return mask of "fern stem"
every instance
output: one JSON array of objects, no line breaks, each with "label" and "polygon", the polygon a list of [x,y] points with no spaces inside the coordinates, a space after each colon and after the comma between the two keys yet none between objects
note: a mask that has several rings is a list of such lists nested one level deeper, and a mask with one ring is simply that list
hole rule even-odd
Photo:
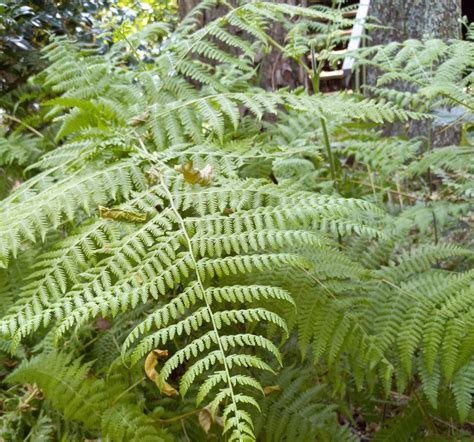
[{"label": "fern stem", "polygon": [[376,194],[375,185],[373,177],[373,174],[369,165],[370,164],[367,164],[367,168],[368,174],[370,180],[370,184],[374,198],[374,201],[378,200],[377,199]]},{"label": "fern stem", "polygon": [[315,54],[314,47],[311,47],[312,72],[311,78],[313,87],[313,92],[315,93],[319,93],[320,91],[320,76],[322,68],[322,63],[318,64],[317,68],[316,65],[316,58]]},{"label": "fern stem", "polygon": [[24,407],[29,404],[30,401],[34,399],[39,392],[39,389],[35,386],[31,392],[28,396],[24,401],[22,399],[20,402],[20,407]]},{"label": "fern stem", "polygon": [[231,4],[224,0],[219,0],[219,2],[217,2],[227,7],[230,11],[233,11],[237,8],[234,8]]},{"label": "fern stem", "polygon": [[[345,179],[346,182],[358,184],[368,187],[372,189],[374,188],[389,193],[387,194],[392,194],[396,196],[400,195],[413,201],[421,201],[424,199],[423,198],[410,194],[404,192],[400,192],[389,188],[370,183],[365,182],[363,181],[351,179]],[[327,178],[322,178],[321,176],[320,180],[327,180]],[[341,178],[336,180],[341,181]]]},{"label": "fern stem", "polygon": [[[336,191],[338,186],[337,187],[336,170],[335,165],[334,158],[329,138],[327,127],[325,119],[322,117],[320,118],[323,134],[323,139],[329,161],[331,177]],[[312,62],[311,81],[312,79],[313,89],[314,93],[319,93],[319,77],[322,64],[320,64],[317,68],[315,58],[314,49],[312,46],[311,50]]]},{"label": "fern stem", "polygon": [[433,224],[434,234],[434,238],[435,244],[438,244],[439,241],[438,226],[436,215],[436,214],[433,208],[432,212]]},{"label": "fern stem", "polygon": [[169,201],[171,208],[179,223],[187,244],[191,259],[195,268],[196,280],[203,294],[203,298],[210,316],[211,322],[216,338],[220,353],[221,353],[223,367],[225,373],[232,403],[234,407],[234,415],[236,419],[236,427],[238,434],[238,441],[243,442],[243,436],[240,427],[240,423],[237,411],[237,404],[231,379],[230,372],[226,359],[226,355],[220,338],[218,329],[213,312],[207,298],[205,288],[198,270],[198,264],[193,252],[192,242],[187,232],[185,223],[174,202],[173,196],[167,186],[161,174],[160,181],[162,186]]},{"label": "fern stem", "polygon": [[140,57],[140,56],[136,49],[125,33],[118,27],[112,24],[112,28],[121,35],[130,48],[136,59],[139,64],[143,66],[144,64]]},{"label": "fern stem", "polygon": [[429,411],[427,411],[424,405],[416,391],[414,391],[413,394],[420,410],[427,424],[429,431],[427,431],[433,435],[436,435],[437,433],[436,429],[430,415]]},{"label": "fern stem", "polygon": [[180,421],[196,414],[203,410],[202,408],[199,408],[183,414],[167,419],[157,419],[155,420],[161,424],[171,424]]},{"label": "fern stem", "polygon": [[311,279],[321,286],[333,300],[336,300],[337,298],[333,292],[318,278],[314,275],[310,273],[307,269],[302,266],[298,266],[302,271],[306,273],[309,277]]},{"label": "fern stem", "polygon": [[336,170],[334,158],[333,153],[329,139],[329,137],[326,122],[324,118],[321,118],[321,123],[323,134],[323,139],[329,161],[331,178],[333,181],[336,191],[338,187],[337,183]]},{"label": "fern stem", "polygon": [[112,405],[117,403],[119,399],[125,395],[130,391],[137,386],[147,378],[145,377],[143,377],[133,384],[114,399]]},{"label": "fern stem", "polygon": [[[400,287],[388,280],[384,278],[381,278],[380,281],[387,284],[388,285],[404,294],[405,294],[412,299],[418,302],[420,300],[416,296],[404,289]],[[378,278],[373,278],[376,279]]]},{"label": "fern stem", "polygon": [[187,442],[191,442],[191,440],[190,440],[185,427],[184,420],[182,420],[180,421],[181,425],[185,438]]},{"label": "fern stem", "polygon": [[463,102],[460,100],[459,100],[447,93],[442,91],[442,92],[439,94],[444,96],[450,100],[470,110],[470,111],[474,111],[474,107],[470,105],[467,103]]},{"label": "fern stem", "polygon": [[[427,137],[426,148],[426,152],[431,153],[432,151],[432,123],[430,119],[427,124]],[[431,169],[432,168],[428,167],[427,174],[428,183],[429,187],[429,191],[430,195],[431,195],[433,191],[433,187]]]},{"label": "fern stem", "polygon": [[196,104],[200,102],[224,96],[228,96],[230,97],[234,96],[238,97],[240,93],[229,92],[231,93],[224,93],[208,95],[195,99],[190,100],[168,109],[155,115],[155,118],[160,118],[167,115],[169,113]]},{"label": "fern stem", "polygon": [[[267,40],[284,55],[285,53],[285,48],[281,45],[269,35],[266,35]],[[311,78],[312,76],[312,70],[300,59],[296,57],[291,57],[291,60],[292,59],[300,65]]]},{"label": "fern stem", "polygon": [[44,138],[44,135],[40,132],[31,126],[19,119],[13,116],[6,114],[4,114],[1,116],[17,123],[22,125],[36,135],[42,138]]},{"label": "fern stem", "polygon": [[[427,142],[426,151],[431,154],[432,150],[432,120],[429,120],[427,124]],[[438,225],[437,221],[436,214],[433,207],[432,213],[433,223],[433,227],[435,243],[436,245],[438,242]],[[431,168],[429,167],[427,171],[428,184],[429,188],[429,194],[431,198],[433,191],[433,181],[432,177]],[[431,108],[431,102],[430,105]]]},{"label": "fern stem", "polygon": [[397,192],[399,199],[401,210],[404,210],[404,204],[402,195],[401,190],[400,178],[398,174],[397,173],[395,179],[397,190]]}]

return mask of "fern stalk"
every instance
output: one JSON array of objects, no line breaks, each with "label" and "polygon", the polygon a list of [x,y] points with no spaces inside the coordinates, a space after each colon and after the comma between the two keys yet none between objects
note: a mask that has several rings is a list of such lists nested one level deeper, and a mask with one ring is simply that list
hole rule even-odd
[{"label": "fern stalk", "polygon": [[8,114],[5,113],[1,115],[3,116],[1,117],[6,118],[23,126],[30,131],[41,138],[44,138],[44,135],[36,129],[23,121],[22,120]]},{"label": "fern stalk", "polygon": [[[325,119],[322,117],[320,118],[323,134],[323,140],[326,150],[330,166],[330,172],[334,187],[337,191],[337,183],[336,170],[334,158],[333,153],[329,139],[328,131]],[[319,80],[319,76],[322,68],[322,62],[316,68],[316,63],[314,51],[314,47],[311,47],[312,67],[311,78],[313,86],[313,90],[315,94],[320,92]]]},{"label": "fern stalk", "polygon": [[[431,155],[432,149],[432,120],[430,119],[427,123],[427,136],[426,151]],[[438,232],[438,225],[435,211],[433,208],[432,212],[433,224],[433,228],[435,244],[437,244],[439,235]],[[429,194],[431,198],[433,191],[433,180],[430,166],[427,171],[428,184],[429,188]],[[429,105],[431,108],[431,100]]]},{"label": "fern stalk", "polygon": [[324,118],[321,118],[321,124],[323,132],[323,138],[330,165],[330,169],[331,177],[333,181],[333,185],[337,191],[337,182],[336,169],[334,157],[329,138],[326,122]]},{"label": "fern stalk", "polygon": [[230,393],[231,401],[234,407],[234,415],[236,419],[236,426],[239,442],[245,442],[240,428],[240,422],[237,411],[238,409],[237,401],[235,399],[234,389],[231,380],[230,371],[226,359],[226,355],[221,340],[215,318],[207,297],[205,288],[198,270],[198,263],[193,252],[192,242],[187,232],[185,223],[181,215],[174,202],[173,197],[161,174],[160,179],[161,184],[170,203],[170,206],[180,225],[187,244],[188,249],[190,253],[191,259],[194,265],[197,282],[203,294],[203,298],[210,316],[211,322],[216,338],[221,355],[227,383]]},{"label": "fern stalk", "polygon": [[312,81],[313,89],[314,93],[319,93],[320,91],[320,74],[322,70],[323,64],[321,63],[317,63],[316,60],[315,51],[313,45],[311,48],[312,71],[311,79]]}]

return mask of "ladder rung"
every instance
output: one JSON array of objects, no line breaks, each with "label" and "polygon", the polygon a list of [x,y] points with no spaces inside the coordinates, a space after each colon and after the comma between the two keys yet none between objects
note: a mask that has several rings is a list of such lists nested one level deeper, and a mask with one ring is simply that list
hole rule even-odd
[{"label": "ladder rung", "polygon": [[331,54],[338,55],[342,55],[346,53],[347,53],[347,49],[342,49],[340,50],[335,50],[331,51]]},{"label": "ladder rung", "polygon": [[322,71],[320,74],[320,80],[327,80],[342,79],[344,75],[342,68],[341,70],[327,71]]},{"label": "ladder rung", "polygon": [[[346,52],[347,54],[347,49],[343,49],[339,50],[334,50],[329,53],[332,55],[340,55],[340,56],[345,54]],[[312,58],[311,54],[308,54],[307,58],[308,58],[311,62]],[[321,54],[317,53],[315,55],[316,57],[320,57],[318,56]]]},{"label": "ladder rung", "polygon": [[352,29],[348,29],[346,30],[342,30],[338,31],[338,34],[342,36],[350,36],[352,33]]},{"label": "ladder rung", "polygon": [[357,13],[357,9],[349,11],[342,13],[343,17],[347,18],[351,18],[356,17]]}]

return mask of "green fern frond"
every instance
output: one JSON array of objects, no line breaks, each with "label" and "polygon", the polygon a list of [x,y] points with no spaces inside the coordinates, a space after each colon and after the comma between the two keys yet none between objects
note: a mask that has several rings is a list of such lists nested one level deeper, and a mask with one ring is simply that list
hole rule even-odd
[{"label": "green fern frond", "polygon": [[81,364],[80,360],[75,360],[70,356],[59,353],[51,352],[36,356],[21,365],[5,380],[9,383],[36,383],[53,406],[63,414],[64,418],[80,422],[93,431],[100,432],[113,440],[126,440],[135,441],[142,440],[169,441],[167,434],[156,426],[151,418],[143,413],[140,406],[129,402],[130,397],[122,394],[122,385],[113,379],[109,384],[102,379],[95,379],[88,376],[91,364]]},{"label": "green fern frond", "polygon": [[[15,257],[21,242],[25,240],[35,242],[39,236],[43,240],[48,232],[73,219],[79,210],[89,211],[98,205],[108,205],[109,202],[129,196],[133,190],[140,190],[144,188],[144,176],[138,167],[132,162],[113,164],[102,170],[91,170],[85,173],[83,171],[67,175],[60,174],[56,179],[47,175],[41,176],[42,180],[37,180],[33,187],[29,183],[21,187],[7,199],[2,201],[1,207],[5,215],[0,222],[0,265],[5,267],[8,263],[10,256]],[[25,207],[25,199],[28,203]]]},{"label": "green fern frond", "polygon": [[347,427],[340,427],[337,422],[334,406],[329,403],[326,394],[327,387],[323,384],[318,384],[312,377],[311,371],[302,371],[292,368],[283,370],[277,377],[266,376],[267,381],[277,384],[276,391],[271,393],[261,401],[261,409],[256,420],[256,433],[260,441],[288,441],[292,440],[311,441],[316,439],[327,440],[353,441],[357,440]]}]

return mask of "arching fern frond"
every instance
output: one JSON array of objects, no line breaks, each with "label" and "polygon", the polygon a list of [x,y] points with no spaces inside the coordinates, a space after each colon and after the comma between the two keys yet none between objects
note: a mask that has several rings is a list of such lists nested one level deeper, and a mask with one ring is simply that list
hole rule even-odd
[{"label": "arching fern frond", "polygon": [[256,432],[260,441],[285,441],[298,440],[302,441],[325,440],[352,441],[358,440],[347,428],[338,424],[334,406],[329,403],[327,395],[327,386],[316,382],[312,372],[293,368],[289,368],[284,370],[275,377],[266,376],[266,380],[275,383],[274,392],[271,390],[262,402],[261,410],[256,420]]},{"label": "arching fern frond", "polygon": [[[307,260],[297,249],[308,246],[325,249],[331,242],[324,238],[329,218],[339,234],[352,234],[353,230],[371,236],[375,230],[362,224],[373,222],[364,213],[373,207],[362,202],[320,196],[298,191],[276,191],[277,186],[257,181],[230,182],[225,186],[191,186],[176,172],[159,172],[161,182],[153,187],[156,198],[149,198],[150,204],[162,206],[149,220],[141,224],[124,224],[129,234],[108,236],[106,247],[100,237],[92,247],[96,252],[81,257],[88,260],[105,253],[93,271],[74,276],[80,279],[65,293],[59,292],[60,297],[37,297],[3,320],[2,329],[18,340],[37,329],[40,325],[58,321],[57,334],[61,335],[74,326],[84,324],[99,314],[106,317],[131,308],[152,298],[163,300],[178,289],[178,295],[152,313],[131,334],[125,343],[124,351],[141,338],[132,355],[132,361],[136,362],[153,349],[165,345],[171,340],[198,335],[169,358],[160,372],[160,381],[164,382],[181,365],[191,363],[181,382],[181,391],[184,395],[196,378],[213,367],[224,371],[226,377],[220,378],[226,387],[214,397],[212,408],[217,409],[222,402],[227,402],[224,413],[228,427],[237,440],[252,435],[249,415],[245,404],[256,404],[255,399],[238,389],[248,384],[241,385],[240,371],[252,367],[271,371],[270,366],[257,355],[260,351],[271,353],[279,360],[279,350],[270,339],[255,333],[235,333],[234,327],[268,323],[287,332],[284,320],[271,310],[257,305],[265,299],[294,304],[292,296],[277,286],[247,285],[226,285],[224,280],[229,276],[265,272],[280,266],[290,266],[297,272],[305,271]],[[346,218],[362,220],[360,225],[345,222]],[[254,349],[256,354],[246,354],[237,349]],[[56,282],[65,284],[63,275],[56,275]],[[211,393],[209,383],[199,396]],[[211,286],[212,280],[225,283],[220,286]],[[232,208],[231,213],[224,215],[226,208]],[[255,307],[249,306],[249,302],[258,302]],[[142,201],[141,208],[147,210]]]},{"label": "arching fern frond", "polygon": [[80,360],[73,361],[71,356],[60,353],[51,352],[34,357],[30,360],[24,362],[5,380],[9,383],[35,383],[41,389],[47,400],[51,402],[53,407],[62,413],[65,419],[81,422],[90,430],[104,435],[115,441],[123,440],[138,441],[146,440],[163,441],[170,441],[169,435],[157,426],[151,417],[146,415],[138,404],[133,404],[130,400],[131,396],[123,393],[127,387],[116,378],[106,381],[88,376],[91,364],[81,364]]},{"label": "arching fern frond", "polygon": [[105,205],[129,196],[133,190],[144,189],[144,177],[139,168],[132,162],[125,162],[113,164],[101,170],[76,171],[70,174],[59,173],[58,175],[45,174],[31,186],[30,182],[20,188],[8,198],[2,201],[0,207],[4,214],[0,223],[0,265],[5,267],[8,263],[10,256],[15,257],[21,242],[25,240],[35,242],[39,236],[43,240],[48,232],[73,219],[80,210],[89,212],[98,205]]}]

